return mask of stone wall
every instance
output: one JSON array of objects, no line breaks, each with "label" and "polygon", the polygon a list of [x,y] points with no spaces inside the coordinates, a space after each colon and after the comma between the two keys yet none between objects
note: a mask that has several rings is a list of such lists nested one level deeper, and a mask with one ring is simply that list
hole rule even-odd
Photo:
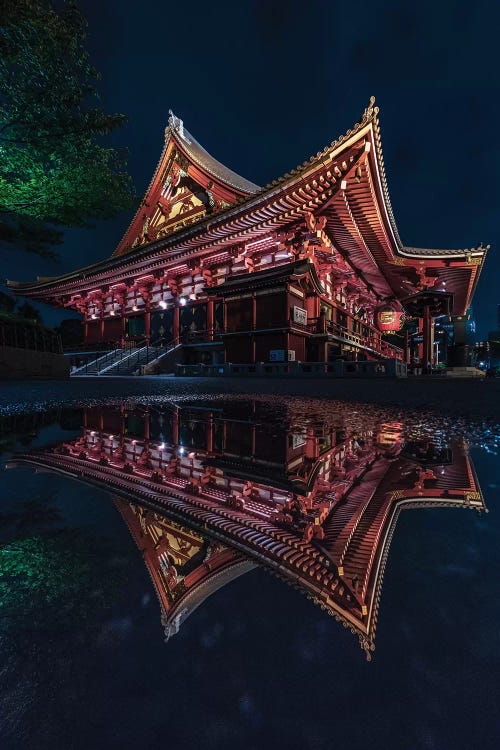
[{"label": "stone wall", "polygon": [[13,379],[45,378],[50,379],[61,379],[69,377],[69,361],[61,354],[5,346],[0,348],[0,380]]}]

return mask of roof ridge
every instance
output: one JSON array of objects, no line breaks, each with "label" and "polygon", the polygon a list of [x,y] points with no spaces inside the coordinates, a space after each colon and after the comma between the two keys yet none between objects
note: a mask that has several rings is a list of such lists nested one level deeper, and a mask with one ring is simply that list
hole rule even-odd
[{"label": "roof ridge", "polygon": [[360,130],[376,118],[379,110],[375,105],[375,97],[371,95],[368,106],[364,109],[363,114],[359,121],[354,124],[353,127],[347,130],[314,155],[288,172],[262,187],[262,192],[283,182],[301,171],[307,166],[320,160],[328,154],[332,150],[342,145]]},{"label": "roof ridge", "polygon": [[165,130],[165,139],[171,134],[177,142],[188,154],[198,166],[237,190],[243,192],[253,195],[261,190],[260,186],[248,180],[221,162],[209,152],[204,147],[184,126],[183,120],[175,115],[170,109],[169,114],[168,124]]},{"label": "roof ridge", "polygon": [[401,250],[411,255],[460,255],[469,256],[475,253],[480,253],[485,254],[490,249],[491,245],[483,245],[481,241],[478,245],[470,248],[431,248],[411,246],[404,245]]},{"label": "roof ridge", "polygon": [[[341,146],[370,122],[378,122],[378,115],[379,109],[375,104],[375,96],[372,95],[359,121],[323,149],[299,165],[263,186],[259,188],[225,166],[209,154],[184,127],[183,120],[175,115],[170,108],[168,122],[165,131],[165,140],[161,155],[144,195],[148,194],[155,179],[164,156],[171,135],[179,145],[184,148],[197,163],[195,156],[191,153],[189,146],[195,144],[211,159],[233,175],[254,186],[257,190],[239,198],[234,205],[214,213],[215,217],[231,209],[241,206],[247,202],[281,184],[301,172],[304,168],[321,160],[331,151]],[[121,246],[136,217],[135,213],[116,248]],[[387,192],[388,209],[399,241],[394,218]],[[381,176],[385,177],[382,159],[381,168]],[[119,255],[128,255],[131,250],[127,250]],[[377,150],[381,154],[381,147],[379,143]],[[171,237],[176,236],[174,231]],[[115,256],[115,251],[111,257]]]}]

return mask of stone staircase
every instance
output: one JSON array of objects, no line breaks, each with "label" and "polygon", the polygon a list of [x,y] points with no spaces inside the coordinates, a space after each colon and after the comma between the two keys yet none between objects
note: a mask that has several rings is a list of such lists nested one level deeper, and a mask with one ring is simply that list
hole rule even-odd
[{"label": "stone staircase", "polygon": [[165,352],[165,346],[146,345],[124,349],[116,349],[106,353],[95,360],[87,363],[71,373],[71,377],[104,376],[117,376],[132,375],[139,371],[142,367],[147,365]]},{"label": "stone staircase", "polygon": [[111,375],[115,376],[122,375],[126,375],[141,374],[141,368],[158,358],[165,350],[164,346],[158,346],[149,345],[133,350],[126,356],[120,359],[100,373],[104,375]]},{"label": "stone staircase", "polygon": [[94,360],[90,361],[70,373],[72,377],[97,375],[108,366],[113,363],[118,361],[123,356],[123,350],[120,348],[103,353]]}]

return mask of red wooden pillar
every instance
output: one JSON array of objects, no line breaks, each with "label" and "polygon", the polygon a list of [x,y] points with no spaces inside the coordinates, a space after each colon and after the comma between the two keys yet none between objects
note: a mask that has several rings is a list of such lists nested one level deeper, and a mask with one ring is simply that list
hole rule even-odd
[{"label": "red wooden pillar", "polygon": [[145,336],[148,344],[150,342],[151,328],[151,319],[150,304],[148,299],[145,305]]},{"label": "red wooden pillar", "polygon": [[409,341],[408,329],[405,329],[404,336],[404,362],[409,365],[411,363],[411,359]]},{"label": "red wooden pillar", "polygon": [[213,453],[214,422],[213,415],[209,415],[211,416],[207,422],[206,431],[206,447],[207,453]]},{"label": "red wooden pillar", "polygon": [[208,338],[211,342],[214,338],[214,298],[209,298],[207,305],[207,322]]},{"label": "red wooden pillar", "polygon": [[177,302],[173,309],[173,340],[175,344],[179,343],[180,325],[180,309]]},{"label": "red wooden pillar", "polygon": [[178,409],[175,409],[172,416],[172,442],[173,446],[177,446],[179,441],[179,414]]},{"label": "red wooden pillar", "polygon": [[306,434],[306,439],[305,454],[307,458],[316,460],[319,456],[319,442],[317,438],[314,433],[314,428],[308,428]]},{"label": "red wooden pillar", "polygon": [[[252,330],[255,331],[257,326],[257,320],[256,322],[257,315],[257,311],[256,294],[254,291],[252,294]],[[251,340],[251,363],[254,364],[256,363],[256,344],[255,335],[252,335]]]},{"label": "red wooden pillar", "polygon": [[[326,337],[327,331],[327,320],[326,311],[320,308],[319,312],[318,323],[318,332],[323,333]],[[328,342],[326,338],[325,341],[319,344],[319,361],[326,363],[328,359]],[[318,298],[318,303],[320,302]]]},{"label": "red wooden pillar", "polygon": [[433,352],[434,322],[431,313],[430,308],[427,304],[424,308],[423,327],[423,342],[422,346],[423,368],[423,373],[428,374],[432,373]]},{"label": "red wooden pillar", "polygon": [[[226,301],[224,297],[222,300],[222,330],[224,334],[226,332],[227,324],[227,320]],[[223,362],[226,363],[227,361],[226,347],[224,343],[224,345]]]},{"label": "red wooden pillar", "polygon": [[418,338],[422,337],[422,341],[419,341],[416,348],[416,352],[420,366],[423,362],[423,333],[424,325],[423,318],[418,318],[418,331],[419,335]]}]

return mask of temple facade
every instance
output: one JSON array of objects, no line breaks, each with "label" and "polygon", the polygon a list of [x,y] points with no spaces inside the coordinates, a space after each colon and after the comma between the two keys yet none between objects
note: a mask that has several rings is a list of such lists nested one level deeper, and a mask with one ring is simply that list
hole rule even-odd
[{"label": "temple facade", "polygon": [[244,402],[230,409],[210,408],[205,404],[133,410],[114,408],[84,410],[82,435],[51,448],[16,454],[10,466],[29,466],[66,475],[110,491],[144,559],[160,603],[162,621],[167,639],[176,633],[187,617],[213,592],[258,564],[300,591],[355,634],[368,657],[373,652],[384,572],[399,514],[406,509],[431,507],[464,508],[485,512],[485,505],[469,456],[467,445],[461,440],[435,442],[417,426],[413,433],[400,422],[382,422],[365,416],[357,425],[349,408],[299,428],[293,408],[286,416],[287,425],[277,430],[266,422],[267,402]]},{"label": "temple facade", "polygon": [[419,357],[427,364],[433,361],[433,319],[437,314],[462,315],[469,307],[488,247],[479,246],[463,250],[441,250],[410,247],[402,243],[393,217],[386,181],[377,108],[372,98],[358,123],[321,152],[265,187],[260,187],[232,172],[207,153],[174,114],[170,113],[162,154],[140,207],[111,258],[57,278],[41,278],[32,282],[8,282],[17,294],[80,312],[85,322],[85,341],[88,348],[154,345],[151,356],[162,359],[166,370],[169,356],[182,363],[248,363],[280,361],[325,362],[336,360],[408,359],[408,349],[402,336],[398,347],[383,337],[400,329],[406,317],[419,318],[422,335]]}]

